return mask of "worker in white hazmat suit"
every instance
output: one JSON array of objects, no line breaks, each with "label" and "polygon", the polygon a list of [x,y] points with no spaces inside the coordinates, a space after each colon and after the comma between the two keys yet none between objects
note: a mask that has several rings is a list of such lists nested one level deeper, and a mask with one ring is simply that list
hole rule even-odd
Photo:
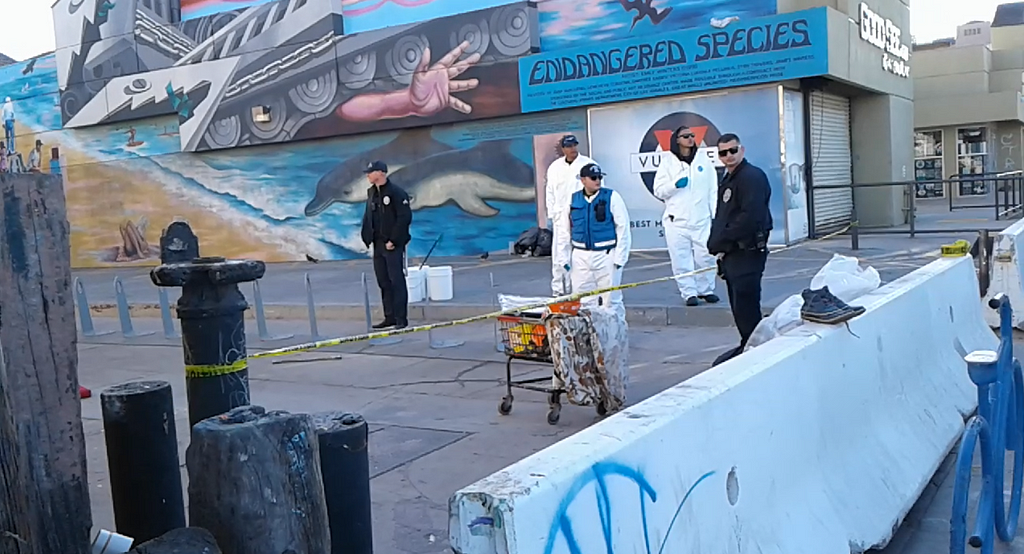
[{"label": "worker in white hazmat suit", "polygon": [[[563,216],[570,233],[571,245],[571,256],[560,255],[559,261],[570,275],[573,294],[621,285],[623,268],[628,260],[631,244],[630,218],[624,201],[619,193],[601,185],[605,174],[595,162],[581,167],[580,178],[583,188],[571,195],[568,213]],[[600,301],[601,305],[613,307],[624,316],[625,312],[621,290],[582,299],[585,305],[591,305]]]},{"label": "worker in white hazmat suit", "polygon": [[562,256],[568,258],[571,252],[567,214],[571,196],[582,187],[579,177],[581,168],[587,164],[594,163],[592,159],[578,152],[578,139],[573,135],[564,135],[558,143],[563,156],[555,160],[549,167],[546,174],[546,207],[547,217],[551,221],[552,241],[552,295],[558,296],[568,293],[563,285],[568,276],[563,264],[556,261]]},{"label": "worker in white hazmat suit", "polygon": [[[694,133],[688,127],[683,126],[672,133],[669,153],[663,154],[654,179],[653,191],[656,197],[665,202],[663,225],[673,273],[677,275],[715,266],[716,258],[709,253],[706,246],[717,205],[718,180],[714,165],[709,158],[697,150]],[[676,281],[681,295],[687,306],[697,306],[700,300],[710,303],[717,303],[720,299],[715,293],[715,271],[708,271],[696,275],[677,277]]]}]

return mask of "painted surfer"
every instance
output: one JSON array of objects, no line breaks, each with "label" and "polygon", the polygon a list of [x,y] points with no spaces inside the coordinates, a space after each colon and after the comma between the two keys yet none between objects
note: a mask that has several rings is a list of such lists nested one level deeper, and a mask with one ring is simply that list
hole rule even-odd
[{"label": "painted surfer", "polygon": [[129,138],[127,145],[127,147],[136,147],[144,144],[144,141],[136,141],[136,130],[134,127],[130,127],[127,131]]}]

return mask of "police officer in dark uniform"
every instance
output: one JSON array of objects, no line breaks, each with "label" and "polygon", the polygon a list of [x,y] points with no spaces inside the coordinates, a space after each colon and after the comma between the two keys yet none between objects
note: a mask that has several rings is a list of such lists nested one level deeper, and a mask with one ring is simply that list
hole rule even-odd
[{"label": "police officer in dark uniform", "polygon": [[388,167],[383,161],[375,161],[368,164],[364,171],[371,185],[368,191],[368,198],[362,222],[361,237],[367,247],[373,246],[373,263],[376,279],[381,290],[384,317],[384,321],[373,326],[374,330],[392,327],[400,329],[408,326],[408,293],[404,268],[404,256],[406,247],[410,240],[410,227],[412,216],[409,196],[403,189],[390,182],[387,176]]},{"label": "police officer in dark uniform", "polygon": [[725,280],[733,316],[741,338],[740,345],[718,357],[712,365],[717,365],[743,352],[748,340],[762,317],[761,306],[761,283],[768,255],[767,240],[773,225],[769,204],[771,192],[768,179],[763,170],[744,159],[745,150],[737,135],[728,132],[718,139],[718,154],[726,170],[719,186],[716,215],[713,219],[707,246],[710,253],[718,257],[719,275]]}]

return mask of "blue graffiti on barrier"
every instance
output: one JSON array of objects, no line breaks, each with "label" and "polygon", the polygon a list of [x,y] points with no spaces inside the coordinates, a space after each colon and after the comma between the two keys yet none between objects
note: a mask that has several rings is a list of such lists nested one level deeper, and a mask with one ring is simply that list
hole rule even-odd
[{"label": "blue graffiti on barrier", "polygon": [[643,528],[646,554],[663,553],[674,526],[685,504],[696,487],[716,472],[712,471],[704,474],[689,488],[676,508],[658,548],[652,552],[648,522],[646,497],[652,502],[657,502],[657,493],[653,487],[639,471],[619,463],[601,462],[592,466],[591,470],[579,477],[566,494],[559,506],[552,523],[544,553],[553,554],[556,542],[560,535],[564,538],[570,554],[582,554],[582,550],[576,538],[572,520],[568,514],[568,510],[581,492],[592,483],[596,484],[596,495],[597,509],[599,513],[606,554],[614,554],[613,538],[612,533],[613,525],[610,494],[608,490],[607,477],[621,476],[637,485],[640,497],[641,521]]}]

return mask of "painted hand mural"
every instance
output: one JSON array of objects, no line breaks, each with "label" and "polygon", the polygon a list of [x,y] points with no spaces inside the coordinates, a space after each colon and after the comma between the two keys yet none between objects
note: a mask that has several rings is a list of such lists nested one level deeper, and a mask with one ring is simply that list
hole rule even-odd
[{"label": "painted hand mural", "polygon": [[431,53],[429,47],[423,50],[420,63],[413,74],[410,86],[406,89],[391,93],[359,95],[337,109],[337,114],[348,121],[361,122],[400,118],[412,116],[430,117],[449,107],[468,116],[473,108],[467,103],[453,96],[452,93],[475,89],[479,84],[479,79],[453,80],[480,60],[480,53],[475,53],[463,60],[459,61],[465,51],[471,47],[470,41],[464,41],[433,65],[429,65]]}]

